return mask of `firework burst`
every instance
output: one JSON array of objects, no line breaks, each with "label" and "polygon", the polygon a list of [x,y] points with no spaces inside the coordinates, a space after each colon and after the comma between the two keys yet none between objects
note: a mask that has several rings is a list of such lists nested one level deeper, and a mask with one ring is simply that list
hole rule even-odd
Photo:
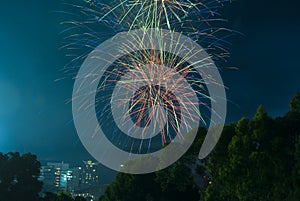
[{"label": "firework burst", "polygon": [[[96,103],[99,124],[104,127],[107,123],[107,117],[113,117],[118,126],[113,135],[109,136],[111,140],[116,140],[122,148],[131,149],[127,151],[141,153],[153,150],[153,146],[159,146],[161,149],[166,143],[170,143],[176,136],[180,139],[184,139],[184,135],[193,128],[186,122],[200,119],[200,125],[206,126],[210,111],[210,103],[212,100],[205,86],[208,80],[211,83],[217,82],[205,74],[199,75],[199,70],[206,68],[213,63],[209,56],[200,60],[195,60],[193,64],[186,62],[192,57],[204,50],[197,51],[180,45],[179,41],[173,41],[173,44],[178,44],[178,46],[174,46],[163,40],[164,36],[161,32],[160,35],[154,38],[148,38],[146,43],[150,46],[140,46],[145,43],[143,36],[133,35],[127,44],[120,44],[119,51],[127,50],[123,53],[127,56],[120,58],[115,58],[116,62],[103,72],[103,77],[100,82],[97,90]],[[160,142],[153,145],[150,138],[155,136],[160,133]],[[130,138],[120,140],[120,131],[129,134]],[[180,57],[169,52],[186,52],[185,57]],[[97,59],[102,60],[106,60],[99,55]],[[116,52],[117,57],[121,54]],[[107,129],[112,126],[108,124]],[[143,49],[137,52],[136,49]],[[114,107],[110,107],[113,102]]]},{"label": "firework burst", "polygon": [[113,36],[119,32],[128,31],[135,29],[160,28],[172,30],[187,35],[202,46],[212,57],[216,61],[224,61],[229,55],[228,46],[231,44],[226,40],[237,33],[225,27],[226,21],[222,18],[218,11],[224,4],[231,2],[231,0],[192,0],[194,1],[172,0],[116,0],[108,2],[97,0],[82,0],[73,5],[70,1],[62,2],[63,12],[61,12],[66,20],[61,23],[65,28],[62,33],[65,37],[65,44],[62,48],[68,50],[67,55],[71,57],[71,62],[67,65],[69,70],[79,67],[88,54],[106,39]]},{"label": "firework burst", "polygon": [[212,0],[208,1],[192,0],[118,0],[111,3],[102,9],[103,13],[99,19],[99,21],[110,23],[111,19],[115,19],[114,22],[123,26],[130,30],[132,29],[149,28],[166,28],[170,30],[187,27],[193,20],[194,28],[196,23],[201,22],[209,24],[212,21],[216,21],[220,20],[218,17],[219,15],[216,8],[223,5],[226,2],[231,2],[228,0]]},{"label": "firework burst", "polygon": [[[118,0],[108,3],[95,0],[88,0],[75,5],[67,3],[64,4],[72,8],[72,12],[65,12],[73,19],[62,23],[67,26],[65,33],[68,43],[63,47],[80,54],[71,61],[79,64],[85,59],[83,66],[84,70],[79,70],[80,77],[76,77],[75,89],[73,95],[73,103],[74,114],[87,113],[89,118],[90,113],[95,112],[97,121],[92,139],[96,138],[104,130],[109,143],[103,139],[105,146],[110,143],[121,150],[131,154],[143,154],[154,153],[163,148],[169,143],[186,141],[190,144],[189,132],[200,125],[205,126],[217,124],[217,120],[223,121],[225,108],[219,113],[215,110],[218,100],[226,97],[222,80],[214,63],[213,59],[224,59],[228,54],[225,38],[229,35],[222,36],[221,32],[230,30],[212,25],[216,22],[224,21],[219,18],[217,9],[230,0],[212,0],[208,1],[188,0]],[[117,34],[108,41],[110,42],[99,45],[107,36],[101,33],[112,31],[112,35]],[[179,157],[187,150],[188,146],[184,146],[172,160]],[[220,97],[209,93],[217,91]],[[220,100],[220,105],[224,106],[224,100]],[[205,49],[201,48],[197,43],[204,45]],[[74,15],[74,9],[78,9],[78,13]],[[95,93],[95,95],[92,99],[87,98]],[[78,125],[82,123],[75,120]],[[84,136],[81,140],[87,140]]]}]

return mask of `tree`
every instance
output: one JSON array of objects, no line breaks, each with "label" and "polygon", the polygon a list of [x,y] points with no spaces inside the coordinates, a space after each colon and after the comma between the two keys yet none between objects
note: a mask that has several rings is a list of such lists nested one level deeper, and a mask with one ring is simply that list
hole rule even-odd
[{"label": "tree", "polygon": [[59,201],[59,199],[57,195],[57,194],[52,193],[48,192],[46,192],[43,198],[40,199],[43,201]]},{"label": "tree", "polygon": [[294,156],[296,162],[293,171],[293,184],[294,190],[292,194],[291,193],[291,198],[295,200],[300,197],[300,135],[298,135],[298,137],[295,148],[296,148]]},{"label": "tree", "polygon": [[76,196],[74,200],[75,201],[86,201],[86,199],[84,197]]},{"label": "tree", "polygon": [[155,174],[137,175],[133,175],[121,173],[119,173],[116,178],[116,179],[112,184],[108,186],[103,197],[102,196],[101,201],[133,201],[137,200],[156,201],[157,195],[156,195],[158,191],[159,187],[154,181]]},{"label": "tree", "polygon": [[144,175],[132,175],[121,173],[118,174],[115,181],[110,185],[107,188],[104,195],[99,199],[102,201],[133,201],[137,200],[146,201],[169,201],[180,200],[199,201],[200,197],[199,191],[199,187],[195,184],[192,169],[199,153],[199,150],[206,134],[206,130],[202,128],[199,128],[197,137],[193,145],[181,159],[174,164],[167,168],[158,172]]},{"label": "tree", "polygon": [[290,103],[290,107],[291,111],[293,111],[300,112],[300,92],[298,92],[291,101]]},{"label": "tree", "polygon": [[[216,148],[211,155],[207,166],[206,167],[212,178],[212,185],[208,186],[205,197],[206,201],[221,201],[226,200],[235,201],[250,201],[254,200],[279,201],[289,201],[298,200],[300,195],[299,192],[300,180],[299,167],[300,139],[296,140],[300,132],[300,114],[298,111],[300,97],[298,93],[295,98],[291,101],[291,110],[283,117],[272,119],[267,113],[261,105],[258,109],[257,112],[252,120],[244,118],[234,125],[235,129],[230,140],[224,141],[220,140]],[[218,147],[222,147],[223,151],[219,151]],[[228,131],[224,129],[223,133]]]},{"label": "tree", "polygon": [[48,192],[46,193],[45,194],[43,198],[41,198],[41,201],[86,201],[86,199],[82,197],[80,197],[78,196],[73,199],[72,197],[63,193],[59,193],[57,194]]},{"label": "tree", "polygon": [[[256,113],[252,119],[244,118],[237,122],[225,126],[218,144],[210,155],[208,159],[201,161],[202,165],[195,169],[200,175],[211,178],[209,184],[205,190],[204,200],[208,201],[251,201],[255,200],[274,201],[294,201],[299,199],[300,193],[300,92],[291,100],[291,109],[285,116],[276,118],[271,118],[263,107],[259,106]],[[198,165],[196,158],[205,136],[206,130],[201,127],[194,143],[187,153],[178,161],[174,164],[166,169],[147,176],[127,175],[119,176],[113,184],[109,186],[101,201],[108,201],[156,200],[160,201],[177,200],[203,200],[196,191],[200,189],[195,185],[193,172],[191,167]],[[144,185],[145,189],[138,188]]]},{"label": "tree", "polygon": [[9,152],[11,153],[4,154],[0,153],[0,200],[3,201],[36,201],[40,199],[38,195],[42,187],[42,183],[38,180],[40,173],[40,164],[35,155],[30,154],[25,154],[21,156],[19,153],[15,153]]},{"label": "tree", "polygon": [[185,162],[186,160],[181,159],[175,164],[164,170],[162,170],[158,172],[156,172],[156,176],[155,180],[158,186],[159,184],[160,188],[160,198],[162,198],[162,200],[171,200],[169,201],[178,200],[182,200],[197,201],[199,200],[199,196],[198,191],[199,190],[194,181],[194,178],[190,166]]}]

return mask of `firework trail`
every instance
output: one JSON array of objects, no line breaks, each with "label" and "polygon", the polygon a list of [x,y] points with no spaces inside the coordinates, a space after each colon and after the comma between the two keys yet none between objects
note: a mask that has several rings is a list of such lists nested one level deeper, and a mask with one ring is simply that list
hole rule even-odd
[{"label": "firework trail", "polygon": [[[111,55],[106,55],[115,61],[109,66],[98,66],[95,70],[75,79],[85,80],[93,85],[97,82],[95,101],[83,101],[78,109],[95,107],[98,124],[102,130],[108,131],[105,135],[113,145],[126,152],[134,154],[142,154],[153,153],[163,148],[174,141],[185,141],[189,132],[195,127],[200,125],[206,127],[218,122],[209,122],[211,116],[224,116],[210,106],[218,100],[226,97],[214,97],[208,92],[209,85],[225,88],[212,74],[207,74],[207,69],[214,66],[214,61],[227,58],[228,54],[226,38],[233,33],[229,30],[219,26],[224,22],[217,10],[231,0],[117,0],[108,2],[97,0],[83,0],[78,4],[63,3],[64,7],[70,8],[70,12],[66,11],[63,13],[70,19],[63,22],[66,45],[62,47],[68,50],[73,58],[68,69],[72,72],[86,59],[92,59],[95,64],[104,62],[108,59],[93,51],[107,38],[124,32],[129,34],[129,38],[124,43],[120,43],[118,49]],[[176,33],[182,33],[206,48],[187,47]],[[72,96],[75,102],[83,96],[92,96],[91,91],[77,97]],[[149,31],[154,30],[155,34],[145,37]],[[101,79],[97,79],[98,71],[101,71]],[[202,55],[200,59],[194,59],[195,55]],[[159,30],[170,30],[169,34]],[[82,85],[88,86],[84,80]],[[93,138],[97,134],[97,126]],[[135,30],[142,30],[136,33]],[[181,53],[179,57],[176,53]]]},{"label": "firework trail", "polygon": [[228,46],[231,44],[226,40],[237,33],[225,27],[227,22],[221,16],[219,9],[233,0],[195,0],[191,1],[181,0],[116,0],[112,1],[94,0],[81,0],[74,5],[68,1],[63,1],[62,5],[63,15],[66,20],[61,23],[65,28],[63,32],[65,43],[62,48],[68,50],[68,55],[72,58],[70,63],[67,66],[71,69],[78,68],[87,55],[106,39],[113,36],[118,33],[135,29],[159,28],[172,30],[187,35],[206,49],[210,56],[216,61],[224,61],[229,55]]},{"label": "firework trail", "polygon": [[[141,148],[143,144],[147,144],[147,152],[152,149],[151,141],[144,140],[154,136],[161,130],[160,148],[169,143],[177,136],[183,139],[185,138],[180,133],[185,133],[192,128],[186,125],[186,132],[182,132],[179,127],[183,118],[192,120],[200,117],[202,126],[207,126],[208,115],[199,111],[200,106],[202,111],[209,111],[209,102],[214,100],[210,98],[205,86],[205,82],[194,67],[198,65],[198,68],[205,68],[211,64],[210,57],[201,60],[194,63],[187,63],[192,54],[186,54],[188,57],[179,57],[168,52],[174,52],[186,51],[185,47],[179,46],[172,47],[164,42],[160,42],[158,47],[149,49],[145,47],[139,47],[143,51],[133,51],[141,44],[143,40],[140,36],[135,35],[129,45],[125,47],[120,44],[120,50],[126,49],[126,57],[119,59],[107,70],[105,70],[103,78],[99,85],[96,100],[98,114],[102,117],[98,117],[100,125],[104,125],[107,121],[107,117],[112,115],[109,105],[113,102],[116,108],[114,118],[119,118],[119,124],[126,125],[126,129],[121,130],[125,133],[130,133],[130,136],[143,140],[131,141],[123,140],[122,147],[128,147],[132,153],[132,143],[138,143],[139,147],[138,151],[143,152]],[[131,118],[135,124],[129,125]],[[149,132],[148,127],[156,128]],[[176,97],[173,92],[181,95]],[[164,36],[160,36],[156,38],[159,40]],[[142,129],[132,129],[137,126]],[[97,58],[102,61],[105,58]],[[214,82],[210,77],[210,83]],[[111,139],[116,138],[112,134]],[[155,42],[149,40],[150,44]],[[101,107],[106,104],[108,107]],[[193,55],[199,53],[195,51]],[[199,66],[200,61],[203,64]],[[115,139],[119,142],[119,138]],[[189,52],[194,51],[190,49]]]},{"label": "firework trail", "polygon": [[220,1],[216,0],[210,1],[201,1],[179,0],[117,0],[104,7],[104,14],[99,19],[99,21],[104,21],[109,23],[111,19],[115,19],[114,23],[115,22],[122,25],[130,30],[132,29],[149,28],[167,28],[171,30],[178,27],[185,27],[184,23],[191,22],[193,19],[197,22],[202,22],[209,23],[214,20],[219,20],[214,16],[218,15],[215,8],[221,5],[225,2],[228,2],[228,0],[224,0]]}]

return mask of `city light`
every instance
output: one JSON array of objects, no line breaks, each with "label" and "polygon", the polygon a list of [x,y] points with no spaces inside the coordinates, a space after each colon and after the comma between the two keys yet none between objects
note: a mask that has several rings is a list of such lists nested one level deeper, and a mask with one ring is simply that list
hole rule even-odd
[{"label": "city light", "polygon": [[75,197],[78,196],[93,198],[95,197],[88,191],[92,188],[99,185],[98,167],[98,163],[89,160],[87,161],[83,161],[82,165],[74,167],[71,167],[70,164],[62,162],[59,163],[55,162],[49,162],[44,166],[41,167],[41,177],[38,179],[44,183],[43,192],[62,192],[70,194]]}]

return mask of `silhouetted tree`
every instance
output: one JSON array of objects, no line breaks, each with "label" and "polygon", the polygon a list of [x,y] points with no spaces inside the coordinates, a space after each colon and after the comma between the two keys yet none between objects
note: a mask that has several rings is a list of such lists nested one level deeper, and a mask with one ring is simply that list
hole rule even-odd
[{"label": "silhouetted tree", "polygon": [[42,187],[42,183],[38,179],[40,172],[40,163],[37,159],[35,155],[29,154],[25,154],[21,156],[19,153],[14,153],[10,152],[12,153],[4,154],[0,153],[0,201],[36,201],[40,199],[38,195]]},{"label": "silhouetted tree", "polygon": [[59,194],[48,192],[46,193],[45,194],[43,198],[41,198],[41,201],[86,201],[86,199],[82,197],[76,196],[78,197],[73,198],[70,196],[63,193],[57,193]]},{"label": "silhouetted tree", "polygon": [[290,107],[291,111],[295,111],[300,112],[300,93],[299,91],[291,101],[290,103]]},{"label": "silhouetted tree", "polygon": [[[300,194],[300,93],[297,93],[290,103],[291,109],[285,116],[276,118],[271,118],[263,107],[259,106],[256,113],[252,119],[247,118],[243,118],[239,121],[225,126],[219,142],[211,154],[208,159],[202,161],[200,167],[197,161],[197,155],[201,146],[206,133],[206,129],[200,128],[199,129],[196,141],[186,154],[177,162],[164,170],[152,174],[144,175],[133,175],[119,174],[113,184],[108,187],[101,201],[131,201],[135,200],[148,201],[154,200],[161,201],[191,200],[222,201],[252,201],[256,200],[271,201],[292,201],[299,200]],[[204,198],[197,192],[199,189],[195,184],[194,180],[193,167],[196,163],[196,171],[204,178],[209,178],[209,182],[204,193]]]},{"label": "silhouetted tree", "polygon": [[293,187],[293,191],[290,195],[291,199],[289,200],[295,200],[299,199],[300,195],[300,135],[298,135],[298,137],[295,148],[296,148],[294,156],[295,158],[295,163],[292,175]]},{"label": "silhouetted tree", "polygon": [[57,194],[49,192],[46,192],[43,198],[40,199],[43,201],[58,201],[59,200]]},{"label": "silhouetted tree", "polygon": [[[300,143],[296,139],[300,132],[300,97],[299,93],[291,100],[291,110],[283,117],[273,119],[267,115],[267,113],[262,106],[259,107],[256,114],[252,120],[245,118],[242,119],[234,125],[235,130],[230,141],[225,141],[221,139],[227,136],[224,135],[225,129],[220,141],[215,150],[210,157],[207,168],[212,177],[212,184],[207,188],[205,201],[221,201],[225,200],[236,201],[251,201],[255,200],[274,201],[293,201],[299,199],[299,157]],[[223,150],[223,156],[218,151],[219,145]]]},{"label": "silhouetted tree", "polygon": [[86,201],[86,199],[84,197],[76,196],[74,201]]}]

